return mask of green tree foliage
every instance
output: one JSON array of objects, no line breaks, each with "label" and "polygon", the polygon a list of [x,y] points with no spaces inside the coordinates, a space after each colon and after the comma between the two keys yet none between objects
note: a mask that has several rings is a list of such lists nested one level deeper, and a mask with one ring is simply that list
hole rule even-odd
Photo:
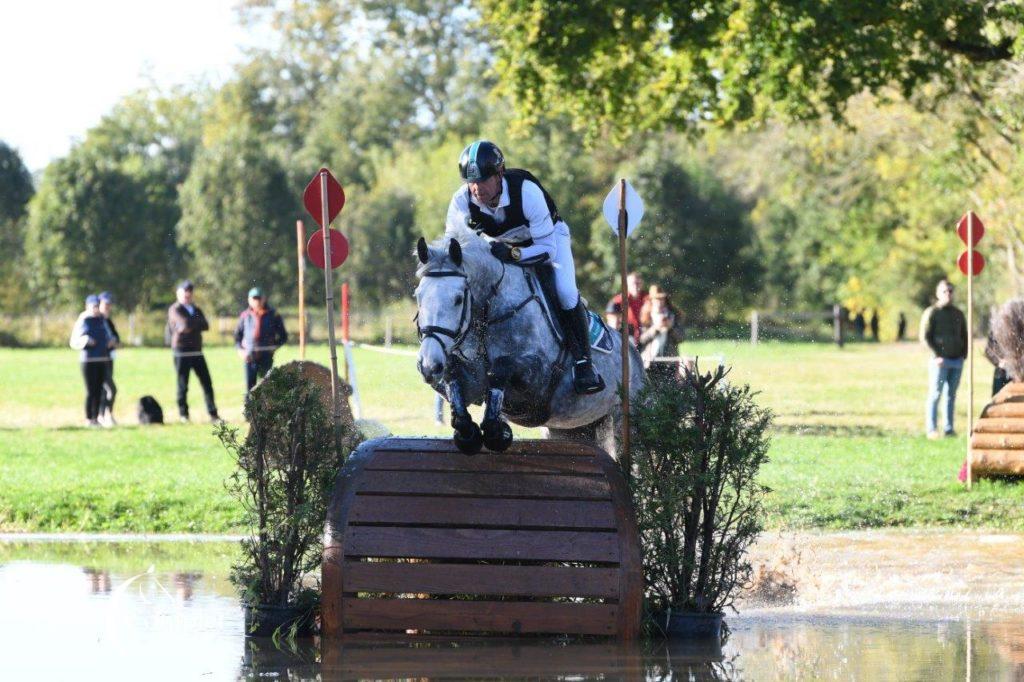
[{"label": "green tree foliage", "polygon": [[36,303],[45,309],[63,306],[80,306],[83,296],[102,290],[113,291],[127,309],[159,300],[161,285],[168,281],[168,253],[161,245],[161,233],[152,230],[172,228],[177,215],[174,188],[138,167],[127,169],[83,145],[73,150],[69,156],[50,164],[44,173],[38,192],[32,201],[25,242],[26,258],[30,272],[29,281]]},{"label": "green tree foliage", "polygon": [[826,113],[840,114],[849,98],[865,90],[877,93],[894,83],[906,94],[935,79],[951,90],[973,66],[1015,58],[1020,51],[1024,10],[1015,0],[968,4],[957,0],[912,0],[903,3],[734,0],[719,2],[632,2],[596,0],[483,0],[484,16],[488,24],[502,27],[496,34],[501,80],[527,117],[554,110],[565,111],[593,131],[608,127],[621,131],[645,130],[662,125],[684,127],[699,119],[725,124],[767,120],[778,113],[788,118],[812,119]]},{"label": "green tree foliage", "polygon": [[203,295],[218,312],[228,313],[243,305],[246,291],[255,284],[265,289],[272,298],[280,300],[295,292],[294,239],[294,222],[298,214],[298,191],[290,185],[281,163],[265,150],[265,139],[242,127],[198,154],[181,192],[181,218],[178,228],[179,243],[188,253],[191,266],[187,274],[203,287]]},{"label": "green tree foliage", "polygon": [[34,190],[31,176],[17,151],[0,140],[0,223],[18,221],[25,215],[27,205],[33,194]]},{"label": "green tree foliage", "polygon": [[[629,267],[640,272],[647,282],[659,284],[670,293],[673,302],[689,325],[717,318],[725,311],[737,311],[759,291],[760,270],[754,232],[748,217],[749,207],[705,166],[688,157],[693,149],[670,135],[651,143],[628,175],[645,203],[645,216],[629,243]],[[592,249],[601,256],[608,289],[616,291],[614,274],[618,271],[618,248],[603,217],[597,217],[592,228]]]},{"label": "green tree foliage", "polygon": [[125,98],[87,134],[85,140],[65,158],[48,165],[32,205],[26,236],[26,258],[30,271],[29,279],[38,304],[46,306],[61,304],[79,305],[84,294],[105,289],[113,292],[127,309],[164,301],[170,294],[172,278],[182,259],[173,235],[180,215],[177,199],[178,187],[187,176],[199,137],[202,104],[199,96],[185,92],[155,93],[142,91]]},{"label": "green tree foliage", "polygon": [[17,151],[0,140],[0,250],[5,255],[0,261],[0,309],[11,311],[27,307],[28,302],[23,295],[22,286],[24,274],[23,252],[24,224],[28,203],[34,192],[32,178]]}]

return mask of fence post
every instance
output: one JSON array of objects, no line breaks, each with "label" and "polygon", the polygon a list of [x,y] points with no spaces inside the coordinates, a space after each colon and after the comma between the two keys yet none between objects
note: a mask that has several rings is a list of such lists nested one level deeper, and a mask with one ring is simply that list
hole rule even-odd
[{"label": "fence post", "polygon": [[751,331],[751,345],[757,345],[759,340],[759,315],[757,310],[753,310],[751,313],[750,323]]},{"label": "fence post", "polygon": [[842,312],[842,308],[840,304],[833,304],[833,331],[834,341],[839,348],[842,348],[844,343],[843,335]]},{"label": "fence post", "polygon": [[385,320],[385,335],[384,344],[386,348],[390,348],[392,345],[393,323],[392,319],[389,315]]}]

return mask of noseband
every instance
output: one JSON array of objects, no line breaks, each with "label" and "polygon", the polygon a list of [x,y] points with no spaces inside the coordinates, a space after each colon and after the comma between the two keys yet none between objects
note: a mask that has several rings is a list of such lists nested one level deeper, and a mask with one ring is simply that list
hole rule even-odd
[{"label": "noseband", "polygon": [[[419,311],[415,318],[417,329],[418,337],[421,342],[426,338],[432,338],[439,344],[446,355],[456,349],[465,338],[470,328],[471,292],[467,281],[464,288],[462,306],[458,328],[454,330],[436,325],[420,326],[418,322]],[[423,277],[460,277],[467,280],[467,274],[456,271],[435,271],[423,273]],[[441,337],[442,335],[451,339],[451,348],[447,347]]]}]

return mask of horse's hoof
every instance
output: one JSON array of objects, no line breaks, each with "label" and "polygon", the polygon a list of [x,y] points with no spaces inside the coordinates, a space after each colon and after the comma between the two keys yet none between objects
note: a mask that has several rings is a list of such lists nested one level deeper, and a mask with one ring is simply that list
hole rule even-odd
[{"label": "horse's hoof", "polygon": [[453,434],[453,439],[456,446],[461,453],[468,455],[474,455],[480,452],[483,446],[484,440],[479,426],[471,421],[468,426],[463,430],[455,430]]},{"label": "horse's hoof", "polygon": [[499,452],[505,451],[511,444],[513,440],[512,430],[507,422],[501,419],[486,421],[483,424],[483,440],[484,444],[490,451]]}]

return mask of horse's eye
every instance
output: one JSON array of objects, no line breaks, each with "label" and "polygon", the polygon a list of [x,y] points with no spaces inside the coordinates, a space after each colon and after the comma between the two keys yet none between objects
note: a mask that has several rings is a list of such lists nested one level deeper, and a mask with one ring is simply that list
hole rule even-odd
[{"label": "horse's eye", "polygon": [[463,301],[463,297],[460,295],[455,297],[454,303],[456,306],[461,305]]}]

